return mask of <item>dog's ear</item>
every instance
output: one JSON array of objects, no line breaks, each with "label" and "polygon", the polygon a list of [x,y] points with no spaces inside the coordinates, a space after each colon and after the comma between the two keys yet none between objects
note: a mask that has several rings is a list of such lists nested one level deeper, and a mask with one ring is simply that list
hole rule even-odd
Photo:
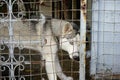
[{"label": "dog's ear", "polygon": [[76,23],[71,22],[71,26],[72,24],[74,31],[75,29],[77,33],[78,32],[80,28]]},{"label": "dog's ear", "polygon": [[72,25],[68,22],[68,24],[67,22],[63,28],[63,32],[64,34],[68,34],[73,31],[73,29]]}]

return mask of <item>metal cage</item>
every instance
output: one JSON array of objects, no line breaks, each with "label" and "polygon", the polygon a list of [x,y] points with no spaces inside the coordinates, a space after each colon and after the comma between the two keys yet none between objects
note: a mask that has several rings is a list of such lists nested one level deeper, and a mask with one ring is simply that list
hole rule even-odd
[{"label": "metal cage", "polygon": [[[76,61],[72,60],[69,59],[68,56],[65,51],[59,50],[58,54],[59,56],[60,62],[63,69],[63,71],[66,75],[71,76],[75,79],[73,80],[86,80],[85,77],[85,58],[86,50],[85,52],[86,46],[86,32],[87,20],[86,16],[87,8],[87,0],[42,0],[0,0],[0,25],[5,25],[6,29],[7,27],[9,31],[7,33],[9,34],[9,38],[8,40],[4,37],[6,37],[6,32],[5,30],[3,31],[0,30],[0,80],[44,80],[44,78],[47,79],[46,73],[44,69],[41,65],[44,64],[44,60],[41,59],[41,55],[36,51],[31,50],[29,49],[25,49],[23,45],[24,44],[36,44],[36,45],[42,41],[31,41],[33,40],[26,41],[22,41],[19,39],[18,41],[14,40],[14,36],[18,36],[20,39],[20,36],[25,36],[20,34],[19,35],[15,35],[14,32],[14,27],[13,22],[19,22],[18,17],[21,21],[25,22],[24,21],[38,20],[39,17],[42,12],[45,15],[53,18],[64,19],[64,20],[73,22],[79,25],[80,26],[81,24],[80,35],[80,44],[81,42],[80,50],[81,54],[80,55],[80,61]],[[5,22],[9,23],[8,24],[6,27]],[[34,36],[32,34],[28,36]],[[21,30],[20,33],[22,32]],[[0,28],[1,30],[1,26]]]}]

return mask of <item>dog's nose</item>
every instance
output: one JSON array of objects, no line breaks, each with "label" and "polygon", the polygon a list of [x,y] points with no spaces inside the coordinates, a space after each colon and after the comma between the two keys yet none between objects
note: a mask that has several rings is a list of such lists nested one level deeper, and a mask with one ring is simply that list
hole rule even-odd
[{"label": "dog's nose", "polygon": [[79,59],[80,61],[79,56],[73,56],[73,58],[74,60],[79,61]]}]

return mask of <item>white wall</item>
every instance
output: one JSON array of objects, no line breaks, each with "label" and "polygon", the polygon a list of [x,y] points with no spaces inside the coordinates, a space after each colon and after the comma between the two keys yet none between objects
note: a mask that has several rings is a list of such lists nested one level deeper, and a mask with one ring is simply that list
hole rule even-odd
[{"label": "white wall", "polygon": [[97,73],[104,73],[104,75],[110,73],[110,74],[115,73],[117,74],[120,73],[120,0],[93,0],[92,13],[92,41],[91,60],[91,74],[93,75]]}]

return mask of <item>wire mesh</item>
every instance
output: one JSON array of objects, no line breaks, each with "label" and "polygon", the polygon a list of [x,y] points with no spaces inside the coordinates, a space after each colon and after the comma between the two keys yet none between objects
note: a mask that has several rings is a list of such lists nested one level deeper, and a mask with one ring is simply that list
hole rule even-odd
[{"label": "wire mesh", "polygon": [[118,80],[120,79],[119,74],[120,71],[119,70],[120,66],[119,65],[119,34],[119,16],[119,5],[120,1],[118,0],[93,0],[92,9],[92,44],[91,49],[92,47],[91,56],[91,74],[94,75],[94,79],[96,80],[100,79],[101,80]]}]

